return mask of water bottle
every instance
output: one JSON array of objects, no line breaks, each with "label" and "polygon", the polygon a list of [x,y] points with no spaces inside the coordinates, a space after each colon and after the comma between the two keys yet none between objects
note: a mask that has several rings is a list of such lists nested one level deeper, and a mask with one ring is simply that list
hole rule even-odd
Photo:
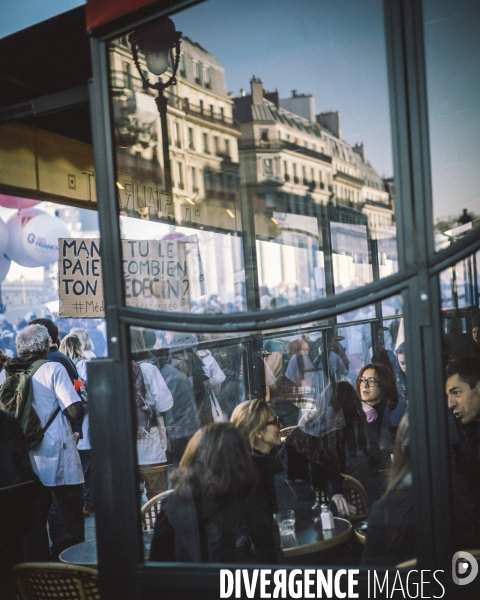
[{"label": "water bottle", "polygon": [[335,527],[333,515],[329,508],[327,504],[322,504],[321,509],[321,514],[322,530],[331,530],[335,529]]}]

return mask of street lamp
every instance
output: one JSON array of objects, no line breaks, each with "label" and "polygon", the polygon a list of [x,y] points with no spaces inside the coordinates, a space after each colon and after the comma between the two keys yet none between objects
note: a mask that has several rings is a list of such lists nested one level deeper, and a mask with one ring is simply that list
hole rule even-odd
[{"label": "street lamp", "polygon": [[[160,116],[161,124],[164,171],[166,192],[172,196],[172,180],[169,150],[169,141],[167,119],[167,98],[164,94],[165,89],[176,83],[176,75],[180,58],[180,45],[182,32],[176,30],[173,22],[170,18],[166,17],[140,28],[130,34],[129,39],[135,64],[141,78],[145,91],[149,88],[156,90],[158,94],[155,100]],[[150,73],[158,77],[158,81],[152,84],[146,76],[141,68],[138,55],[139,51],[144,53],[147,67]],[[172,69],[172,75],[165,83],[159,77],[167,70],[169,64],[169,56],[171,57]],[[175,57],[172,53],[175,48]]]}]

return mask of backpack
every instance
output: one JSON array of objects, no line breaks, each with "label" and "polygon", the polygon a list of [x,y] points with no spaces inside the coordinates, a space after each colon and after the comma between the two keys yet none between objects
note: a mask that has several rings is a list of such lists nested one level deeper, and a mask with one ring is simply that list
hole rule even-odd
[{"label": "backpack", "polygon": [[21,373],[15,373],[7,377],[0,389],[0,407],[12,414],[18,419],[24,434],[28,448],[32,449],[38,445],[42,440],[46,431],[50,426],[60,410],[60,406],[58,406],[43,428],[36,412],[33,407],[33,386],[31,382],[33,374],[48,360],[41,359],[32,363],[27,370]]},{"label": "backpack", "polygon": [[131,367],[133,394],[133,401],[136,409],[137,421],[137,437],[148,437],[149,428],[155,425],[153,408],[146,401],[146,387],[142,371],[139,362],[135,361],[131,361]]}]

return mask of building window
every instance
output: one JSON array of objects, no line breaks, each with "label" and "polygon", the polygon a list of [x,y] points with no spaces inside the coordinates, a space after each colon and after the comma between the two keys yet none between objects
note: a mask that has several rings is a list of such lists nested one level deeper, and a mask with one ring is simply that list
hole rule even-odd
[{"label": "building window", "polygon": [[199,191],[198,186],[197,175],[197,171],[195,167],[192,167],[191,169],[192,185],[192,190],[193,192],[197,192]]},{"label": "building window", "polygon": [[228,156],[230,156],[230,141],[229,139],[225,139],[225,154]]},{"label": "building window", "polygon": [[204,153],[209,154],[210,154],[209,145],[208,133],[203,133],[203,145]]},{"label": "building window", "polygon": [[183,170],[183,166],[182,163],[178,162],[177,165],[178,186],[178,187],[183,190],[184,188]]},{"label": "building window", "polygon": [[213,119],[214,117],[214,105],[212,104],[209,105],[210,111],[210,115]]},{"label": "building window", "polygon": [[224,107],[220,107],[220,116],[222,121],[226,120],[225,119]]},{"label": "building window", "polygon": [[205,87],[209,89],[210,89],[210,75],[209,68],[205,66],[204,65],[202,70],[203,74],[203,82]]},{"label": "building window", "polygon": [[268,142],[268,129],[261,129],[260,132],[260,138],[262,142]]},{"label": "building window", "polygon": [[198,62],[194,61],[193,64],[193,72],[195,83],[200,84],[200,66]]},{"label": "building window", "polygon": [[271,158],[267,158],[269,159],[264,159],[263,164],[264,162],[264,174],[267,175],[273,175],[273,162]]},{"label": "building window", "polygon": [[189,149],[194,150],[195,150],[194,137],[194,131],[192,127],[189,127],[188,130],[189,148]]},{"label": "building window", "polygon": [[213,138],[214,142],[214,148],[215,152],[217,155],[220,154],[220,145],[218,136],[214,136]]},{"label": "building window", "polygon": [[211,172],[207,170],[207,171],[204,172],[204,181],[205,189],[207,190],[211,190],[212,188],[212,176]]},{"label": "building window", "polygon": [[133,78],[131,72],[131,64],[128,62],[123,62],[124,85],[124,87],[128,89],[133,90]]},{"label": "building window", "polygon": [[181,148],[180,128],[178,122],[174,122],[174,144],[177,148]]},{"label": "building window", "polygon": [[185,63],[184,55],[182,54],[180,55],[179,66],[179,74],[183,77],[185,77],[186,76]]},{"label": "building window", "polygon": [[202,100],[199,101],[200,113],[203,114],[204,110],[204,101]]}]

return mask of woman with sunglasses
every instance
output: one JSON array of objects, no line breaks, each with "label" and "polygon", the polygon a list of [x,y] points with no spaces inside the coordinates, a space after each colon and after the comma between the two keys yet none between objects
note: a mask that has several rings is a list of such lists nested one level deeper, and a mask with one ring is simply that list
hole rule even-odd
[{"label": "woman with sunglasses", "polygon": [[242,403],[235,407],[230,420],[239,430],[241,435],[249,444],[253,461],[259,477],[258,484],[250,495],[246,520],[247,531],[255,547],[255,561],[262,563],[278,563],[281,557],[280,539],[278,529],[274,521],[273,514],[278,512],[275,484],[275,474],[283,469],[282,465],[274,450],[282,445],[280,433],[281,423],[264,399],[254,399]]},{"label": "woman with sunglasses", "polygon": [[358,445],[368,456],[369,464],[378,469],[382,461],[382,453],[380,447],[381,428],[387,403],[391,411],[395,409],[398,401],[398,393],[394,376],[391,370],[382,364],[368,364],[359,371],[356,382],[356,391],[361,406],[360,415],[361,415]]}]

